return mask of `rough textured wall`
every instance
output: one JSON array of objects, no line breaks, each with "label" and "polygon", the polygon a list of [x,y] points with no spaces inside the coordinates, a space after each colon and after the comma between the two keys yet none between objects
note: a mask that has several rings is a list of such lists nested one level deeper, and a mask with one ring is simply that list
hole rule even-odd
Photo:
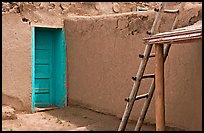
[{"label": "rough textured wall", "polygon": [[[54,12],[58,14],[64,16],[71,15],[80,15],[85,16],[107,14],[120,13],[136,11],[138,6],[140,7],[144,7],[149,9],[153,9],[158,6],[158,3],[160,2],[2,2],[2,14],[13,13],[19,13],[27,8],[34,10],[39,10],[43,9],[45,11]],[[40,19],[37,20],[40,21]],[[33,19],[32,17],[31,20]]]},{"label": "rough textured wall", "polygon": [[[140,60],[138,54],[143,53],[145,45],[144,46],[142,38],[146,36],[146,31],[151,29],[154,17],[154,12],[150,11],[144,13],[130,13],[119,15],[88,17],[70,17],[65,20],[65,26],[68,50],[68,77],[69,99],[70,103],[81,104],[90,108],[122,117],[126,104],[124,98],[129,96],[133,83],[130,78],[137,73]],[[173,45],[169,56],[165,65],[165,88],[166,122],[167,126],[175,127],[187,130],[201,130],[202,124],[201,119],[202,115],[201,104],[201,88],[202,90],[201,81],[202,80],[201,73],[202,72],[201,65],[201,41],[196,41],[198,42]],[[194,9],[192,7],[191,9],[185,8],[189,13],[184,14],[179,18],[186,18],[180,20],[179,28],[180,27],[188,25],[193,16],[198,18],[199,11],[202,7]],[[155,123],[154,96],[145,120],[146,122]],[[136,101],[131,115],[131,119],[136,119],[141,111],[140,107],[142,106],[144,100]],[[150,80],[146,80],[141,82],[141,90],[137,93],[140,94],[147,92],[150,84]],[[170,29],[171,17],[166,16],[162,23],[168,26],[160,29],[160,31],[164,31]],[[154,73],[154,59],[150,59],[145,73]]]},{"label": "rough textured wall", "polygon": [[36,25],[34,24],[53,26],[62,26],[63,18],[56,13],[49,12],[44,9],[40,10],[34,10],[28,6],[24,6],[20,13],[6,13],[2,15],[2,72],[2,104],[10,105],[19,110],[31,111],[31,67],[32,60],[31,59],[31,48],[32,44],[31,37],[31,24]]},{"label": "rough textured wall", "polygon": [[[30,110],[31,100],[31,30],[28,24],[22,23],[19,15],[13,14],[9,14],[2,17],[2,89],[2,104],[9,104],[15,107],[16,109],[21,110]],[[16,21],[11,21],[14,20]]]},{"label": "rough textured wall", "polygon": [[40,23],[35,22],[34,24],[53,26],[62,26],[62,18],[56,15],[50,14],[41,10],[41,11],[37,12],[29,10],[26,10],[20,13],[22,14],[10,13],[4,14],[2,17],[2,72],[2,104],[10,105],[19,110],[24,110],[30,112],[31,110],[31,88],[32,84],[31,79],[32,74],[31,69],[32,64],[31,53],[32,44],[31,35],[31,23],[23,20],[23,19],[31,17],[35,18],[42,19]]}]

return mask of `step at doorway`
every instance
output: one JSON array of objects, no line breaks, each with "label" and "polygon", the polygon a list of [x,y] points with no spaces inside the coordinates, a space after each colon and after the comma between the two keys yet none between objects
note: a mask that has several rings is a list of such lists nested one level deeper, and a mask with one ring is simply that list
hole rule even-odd
[{"label": "step at doorway", "polygon": [[62,28],[37,27],[36,27],[33,26],[32,29],[32,112],[36,112],[36,109],[43,108],[52,108],[59,107],[61,108],[66,106],[67,104],[67,99],[66,70],[66,47],[64,29]]}]

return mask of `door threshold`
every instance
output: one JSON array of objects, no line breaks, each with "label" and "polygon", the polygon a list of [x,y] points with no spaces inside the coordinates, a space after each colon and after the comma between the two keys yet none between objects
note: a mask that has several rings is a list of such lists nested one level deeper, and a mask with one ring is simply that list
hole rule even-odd
[{"label": "door threshold", "polygon": [[59,107],[35,107],[35,112],[41,112],[48,111],[56,109],[59,109]]}]

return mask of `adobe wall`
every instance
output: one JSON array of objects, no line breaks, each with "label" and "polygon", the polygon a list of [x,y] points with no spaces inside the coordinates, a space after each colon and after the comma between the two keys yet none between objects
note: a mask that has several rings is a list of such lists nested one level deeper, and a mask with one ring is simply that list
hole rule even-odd
[{"label": "adobe wall", "polygon": [[[147,12],[131,13],[126,13],[115,15],[88,17],[67,17],[65,21],[65,27],[68,50],[68,79],[69,103],[79,104],[98,111],[115,115],[121,118],[126,105],[124,98],[129,96],[133,83],[130,78],[137,73],[140,61],[137,55],[143,53],[145,46],[142,39],[147,36],[146,31],[151,29],[155,14],[152,10]],[[173,45],[171,49],[165,65],[165,94],[166,122],[167,126],[180,128],[186,130],[201,130],[202,124],[202,106],[201,102],[202,96],[202,76],[201,78],[202,66],[202,45],[201,41]],[[201,19],[200,15],[202,7],[192,9],[185,6],[184,10],[186,14],[182,14],[179,21],[179,27],[188,26],[197,15],[197,20]],[[145,122],[155,123],[154,96],[148,112]],[[131,119],[137,119],[142,105],[143,100],[141,100],[136,102],[131,115]],[[172,19],[171,17],[165,16],[161,23],[168,25],[164,28],[160,27],[160,31],[165,31],[169,30]],[[142,94],[148,91],[150,80],[146,80],[141,82],[141,91],[137,94]],[[145,73],[154,73],[154,59],[150,59]]]},{"label": "adobe wall", "polygon": [[6,13],[2,11],[2,104],[9,105],[13,107],[17,110],[21,110],[31,112],[31,84],[32,86],[31,78],[32,74],[31,70],[32,70],[31,66],[32,61],[31,56],[32,41],[31,34],[31,25],[56,26],[63,26],[63,17],[55,10],[50,11],[45,8],[37,8],[34,6],[28,5],[24,5],[19,6],[19,12],[16,11],[18,8],[13,9]]},{"label": "adobe wall", "polygon": [[[32,71],[32,62],[31,53],[32,43],[31,30],[32,24],[38,25],[49,26],[62,26],[63,19],[57,15],[50,17],[48,12],[46,12],[43,10],[37,12],[29,10],[26,10],[20,14],[12,13],[7,13],[2,16],[2,104],[9,105],[13,107],[17,110],[23,110],[31,113],[31,90],[32,84],[31,80],[32,74],[31,69]],[[27,22],[22,22],[23,18],[27,18],[32,17],[41,18],[41,23],[37,23],[29,21]]]},{"label": "adobe wall", "polygon": [[[32,100],[31,99],[31,31],[30,27],[26,24],[21,22],[20,16],[13,14],[9,14],[11,15],[6,15],[2,17],[2,104],[9,104],[15,107],[16,109],[21,110],[30,110],[30,108],[31,102],[27,102]],[[16,21],[11,21],[14,20]]]}]

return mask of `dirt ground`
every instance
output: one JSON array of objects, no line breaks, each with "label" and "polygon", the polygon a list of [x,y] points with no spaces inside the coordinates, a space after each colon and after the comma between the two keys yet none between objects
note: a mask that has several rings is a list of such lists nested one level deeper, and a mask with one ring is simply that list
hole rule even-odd
[{"label": "dirt ground", "polygon": [[[31,113],[19,112],[15,112],[16,118],[12,117],[11,119],[6,119],[2,120],[2,131],[117,131],[120,121],[120,119],[114,116],[97,112],[86,108],[75,105],[71,105],[67,107],[62,109],[57,109],[41,112]],[[142,128],[141,131],[154,131],[155,129],[155,125],[152,125],[145,123]],[[135,126],[135,121],[129,121],[129,122],[126,128],[127,131],[133,131]],[[181,129],[167,128],[168,131],[180,130]]]}]

